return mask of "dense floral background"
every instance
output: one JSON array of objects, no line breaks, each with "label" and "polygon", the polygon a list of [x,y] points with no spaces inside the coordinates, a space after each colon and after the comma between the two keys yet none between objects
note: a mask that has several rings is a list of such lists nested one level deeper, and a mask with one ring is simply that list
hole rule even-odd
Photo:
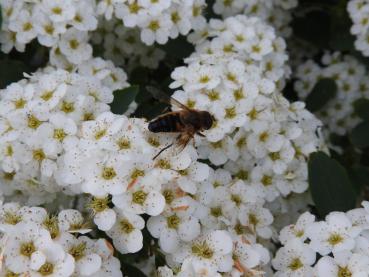
[{"label": "dense floral background", "polygon": [[[0,0],[1,13],[0,56],[0,277],[18,276],[171,277],[239,277],[244,276],[369,277],[369,92],[369,0],[21,0]],[[215,120],[210,129],[197,136],[183,149],[175,145],[154,158],[161,149],[176,141],[177,134],[149,132],[148,122],[164,112],[180,109],[153,97],[150,86],[192,108],[210,112]]]}]

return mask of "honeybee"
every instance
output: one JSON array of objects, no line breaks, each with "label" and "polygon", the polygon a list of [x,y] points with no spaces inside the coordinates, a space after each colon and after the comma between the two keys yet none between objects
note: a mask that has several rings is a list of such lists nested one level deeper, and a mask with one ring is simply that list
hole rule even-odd
[{"label": "honeybee", "polygon": [[189,108],[175,99],[164,94],[152,87],[147,87],[147,90],[151,92],[155,98],[179,107],[182,110],[167,112],[159,116],[150,122],[149,121],[148,127],[149,131],[156,133],[162,132],[173,133],[179,133],[174,142],[161,149],[158,154],[154,156],[153,160],[157,158],[161,153],[172,146],[176,143],[183,150],[196,134],[202,137],[206,137],[201,132],[211,128],[215,119],[209,112]]}]

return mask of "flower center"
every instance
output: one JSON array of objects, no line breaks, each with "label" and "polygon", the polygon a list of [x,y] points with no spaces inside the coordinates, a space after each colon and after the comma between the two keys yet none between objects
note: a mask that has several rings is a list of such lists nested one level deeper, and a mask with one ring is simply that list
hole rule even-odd
[{"label": "flower center", "polygon": [[272,177],[268,176],[269,175],[264,175],[261,180],[261,182],[265,187],[266,185],[266,187],[271,185],[272,183]]},{"label": "flower center", "polygon": [[15,101],[14,102],[15,107],[16,109],[20,109],[24,107],[26,103],[27,102],[23,99],[21,98]]},{"label": "flower center", "polygon": [[159,21],[155,20],[154,20],[149,23],[148,28],[154,32],[156,32],[160,27]]},{"label": "flower center", "polygon": [[44,92],[41,96],[41,98],[45,101],[47,101],[51,99],[53,95],[53,91],[48,91]]},{"label": "flower center", "polygon": [[132,173],[131,175],[131,179],[134,179],[132,180],[139,178],[137,177],[141,177],[145,176],[145,171],[135,168]]},{"label": "flower center", "polygon": [[251,225],[255,226],[257,225],[259,221],[256,215],[251,213],[250,213],[248,217],[249,217],[249,221]]},{"label": "flower center", "polygon": [[85,255],[86,246],[86,242],[82,242],[81,244],[75,245],[69,249],[69,254],[73,256],[76,261],[77,261],[84,257]]},{"label": "flower center", "polygon": [[56,216],[47,216],[43,223],[43,226],[49,231],[51,236],[53,239],[57,237],[59,234],[59,229],[58,220]]},{"label": "flower center", "polygon": [[63,129],[55,129],[54,131],[53,138],[59,141],[63,141],[66,136],[66,134]]},{"label": "flower center", "polygon": [[164,169],[170,169],[171,167],[170,163],[167,161],[162,159],[160,160],[159,160],[157,164],[159,168]]},{"label": "flower center", "polygon": [[132,202],[140,205],[143,205],[147,197],[147,193],[143,192],[145,191],[140,190],[135,192],[132,195]]},{"label": "flower center", "polygon": [[31,30],[33,26],[32,25],[30,22],[27,22],[23,24],[23,31],[26,32]]},{"label": "flower center", "polygon": [[40,162],[44,160],[46,157],[46,156],[42,149],[37,149],[33,151],[33,159]]},{"label": "flower center", "polygon": [[168,189],[169,190],[164,190],[163,193],[163,195],[166,201],[166,204],[171,204],[175,197],[174,198],[174,194],[173,191],[172,191]]},{"label": "flower center", "polygon": [[247,180],[249,176],[249,175],[248,171],[244,170],[239,170],[235,175],[235,177],[241,180]]},{"label": "flower center", "polygon": [[288,266],[292,271],[295,271],[301,268],[302,266],[303,268],[303,265],[299,258],[294,258]]},{"label": "flower center", "polygon": [[54,7],[51,11],[55,14],[58,15],[62,14],[62,10],[63,12],[62,8],[57,6],[58,7]]},{"label": "flower center", "polygon": [[6,148],[6,152],[5,155],[9,157],[13,155],[14,152],[12,146],[8,145]]},{"label": "flower center", "polygon": [[103,211],[109,208],[109,198],[107,197],[101,198],[93,197],[88,205],[88,207],[92,209],[94,212],[98,213]]},{"label": "flower center", "polygon": [[212,249],[208,246],[206,242],[201,242],[203,243],[199,243],[193,244],[191,249],[192,251],[192,253],[201,258],[209,259],[212,258],[212,257],[214,253]]},{"label": "flower center", "polygon": [[116,173],[113,167],[104,167],[102,171],[102,175],[101,175],[103,179],[107,180],[111,180],[116,177],[117,174]]},{"label": "flower center", "polygon": [[129,221],[124,219],[125,220],[120,221],[120,226],[122,231],[127,234],[131,233],[134,229],[134,227]]},{"label": "flower center", "polygon": [[201,76],[199,80],[199,82],[204,84],[209,82],[210,81],[210,77],[206,75],[202,76]]},{"label": "flower center", "polygon": [[33,242],[30,242],[26,243],[22,243],[20,247],[20,254],[27,257],[31,257],[32,253],[34,253],[36,251],[36,247],[34,246]]},{"label": "flower center", "polygon": [[333,235],[332,233],[328,239],[328,243],[334,246],[335,245],[336,245],[342,242],[343,241],[343,237],[339,234],[335,233]]},{"label": "flower center", "polygon": [[42,265],[38,271],[41,275],[45,276],[50,275],[52,274],[54,269],[54,265],[52,263],[46,262],[46,263]]},{"label": "flower center", "polygon": [[210,214],[215,217],[217,218],[218,217],[222,215],[222,211],[221,207],[214,207],[210,209]]},{"label": "flower center", "polygon": [[6,211],[4,215],[4,221],[6,224],[15,225],[20,222],[22,221],[22,217],[19,215],[18,215],[15,213],[9,212],[11,211]]},{"label": "flower center", "polygon": [[339,265],[338,274],[337,272],[337,277],[351,277],[352,275],[352,274],[348,268],[346,267],[348,266],[344,267],[340,267]]},{"label": "flower center", "polygon": [[231,200],[238,206],[242,203],[242,200],[240,196],[235,194],[232,194],[231,196]]},{"label": "flower center", "polygon": [[167,222],[168,228],[175,229],[177,229],[180,223],[180,219],[177,215],[173,215],[167,218]]},{"label": "flower center", "polygon": [[151,146],[155,147],[159,147],[160,145],[159,141],[156,139],[152,137],[150,137],[148,138],[148,142]]},{"label": "flower center", "polygon": [[28,127],[32,129],[36,129],[41,125],[41,121],[38,120],[35,116],[31,115],[28,118],[28,124],[27,122]]},{"label": "flower center", "polygon": [[131,148],[131,143],[128,139],[122,138],[120,138],[117,142],[117,144],[120,150],[127,149]]},{"label": "flower center", "polygon": [[74,39],[73,39],[69,41],[69,45],[71,49],[75,50],[79,47],[79,43],[78,40]]},{"label": "flower center", "polygon": [[231,119],[235,117],[236,117],[237,113],[236,115],[236,108],[234,107],[230,107],[232,108],[226,108],[225,111],[225,117]]},{"label": "flower center", "polygon": [[128,6],[130,13],[135,14],[139,13],[137,12],[142,8],[138,5],[137,1],[134,1],[134,2],[128,5]]},{"label": "flower center", "polygon": [[61,106],[61,110],[65,113],[70,113],[74,111],[75,110],[74,105],[72,102],[69,102],[63,101]]},{"label": "flower center", "polygon": [[239,148],[241,148],[245,146],[246,144],[246,138],[244,137],[240,137],[242,138],[238,139],[237,143],[236,141],[236,146]]}]

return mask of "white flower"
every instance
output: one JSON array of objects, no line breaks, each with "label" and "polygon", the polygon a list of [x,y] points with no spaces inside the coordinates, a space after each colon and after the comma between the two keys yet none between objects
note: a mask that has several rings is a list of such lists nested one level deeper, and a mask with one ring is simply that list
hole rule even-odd
[{"label": "white flower", "polygon": [[277,271],[276,276],[303,276],[310,277],[314,276],[312,266],[315,262],[316,257],[316,253],[306,244],[305,244],[298,239],[292,239],[283,247],[279,249],[275,257],[272,261],[272,265]]},{"label": "white flower", "polygon": [[232,241],[228,233],[225,231],[216,230],[218,231],[213,231],[205,235],[201,236],[194,240],[189,244],[185,244],[180,246],[178,251],[173,254],[173,259],[178,262],[189,263],[196,267],[207,267],[209,272],[219,271],[221,272],[225,272],[229,271],[232,267],[233,262],[231,257],[232,249]]},{"label": "white flower", "polygon": [[52,21],[57,22],[64,22],[72,19],[75,15],[75,6],[73,0],[65,0],[67,1],[59,0],[42,0],[42,7],[44,11],[44,13],[48,15]]},{"label": "white flower", "polygon": [[314,222],[307,228],[306,233],[308,237],[311,241],[310,243],[310,247],[322,255],[326,255],[331,252],[335,253],[340,251],[353,249],[355,245],[355,238],[360,230],[352,226],[352,224],[348,217],[342,212],[333,212],[326,216],[326,221],[322,222]]},{"label": "white flower", "polygon": [[307,238],[306,230],[314,221],[315,223],[315,216],[308,212],[304,212],[299,218],[296,223],[297,224],[292,224],[283,228],[280,232],[279,238],[282,244],[286,244],[289,241],[295,238],[300,239],[303,243]]},{"label": "white flower", "polygon": [[172,22],[167,14],[163,14],[158,17],[155,17],[149,18],[139,24],[142,29],[141,34],[141,40],[148,45],[152,45],[155,41],[159,43],[160,44],[165,44],[168,40],[170,30],[172,26]]},{"label": "white flower", "polygon": [[116,210],[117,215],[117,219],[115,224],[107,233],[113,240],[114,245],[121,254],[138,252],[142,248],[143,244],[143,237],[141,231],[144,227],[145,223],[143,219],[139,216],[135,214],[128,212]]},{"label": "white flower", "polygon": [[77,238],[72,235],[68,233],[63,233],[59,239],[58,238],[58,242],[64,249],[64,251],[73,257],[75,262],[75,273],[84,276],[88,276],[96,272],[100,269],[102,261],[101,257],[96,253],[94,248],[96,244],[92,240],[85,236],[81,236]]},{"label": "white flower", "polygon": [[351,251],[342,251],[334,254],[334,258],[327,256],[321,258],[318,262],[316,266],[317,272],[317,277],[328,276],[326,277],[335,276],[367,276],[369,273],[369,258],[366,256],[349,252]]},{"label": "white flower", "polygon": [[59,44],[60,51],[64,54],[68,61],[74,64],[79,64],[84,61],[88,60],[92,55],[92,47],[87,43],[88,37],[87,33],[79,31],[75,29],[68,29],[61,37]]},{"label": "white flower", "polygon": [[16,33],[16,40],[20,42],[21,43],[27,43],[29,42],[37,36],[37,33],[32,20],[31,15],[27,10],[23,10],[18,14],[17,19],[16,19],[9,24],[9,29],[12,31]]}]

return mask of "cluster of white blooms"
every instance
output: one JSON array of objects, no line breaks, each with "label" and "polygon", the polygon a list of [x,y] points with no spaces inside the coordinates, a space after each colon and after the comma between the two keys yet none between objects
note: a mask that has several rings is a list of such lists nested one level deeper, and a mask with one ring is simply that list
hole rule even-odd
[{"label": "cluster of white blooms", "polygon": [[297,79],[294,85],[300,99],[305,100],[317,82],[322,78],[329,78],[334,80],[337,86],[337,92],[334,98],[327,103],[322,110],[317,112],[317,116],[325,123],[330,132],[343,135],[357,125],[360,119],[354,114],[354,110],[353,103],[360,98],[369,98],[369,82],[367,78],[367,72],[364,65],[360,63],[354,56],[344,55],[338,52],[334,53],[325,53],[321,60],[322,66],[312,60],[308,60],[304,63],[298,66],[295,75]]},{"label": "cluster of white blooms", "polygon": [[83,216],[79,211],[71,209],[62,210],[56,215],[49,214],[44,208],[23,206],[17,203],[9,202],[0,206],[0,229],[2,233],[2,237],[0,241],[1,247],[1,261],[2,265],[0,271],[1,276],[56,276],[60,277],[75,276],[108,277],[122,277],[119,260],[113,256],[114,250],[110,243],[104,239],[100,239],[94,240],[83,234],[87,233],[91,230],[85,228],[86,222]]},{"label": "cluster of white blooms", "polygon": [[[148,220],[147,227],[151,234],[158,239],[162,251],[166,254],[167,262],[171,269],[164,267],[159,269],[160,276],[173,276],[173,271],[179,276],[236,276],[260,274],[267,269],[268,253],[258,242],[262,240],[270,240],[273,235],[273,216],[268,207],[286,213],[288,204],[282,197],[304,192],[307,188],[307,158],[310,153],[323,148],[323,141],[314,133],[321,123],[298,102],[290,104],[280,93],[278,87],[283,86],[284,78],[290,73],[285,64],[286,58],[284,41],[276,36],[273,30],[261,20],[244,16],[235,16],[222,21],[212,20],[209,24],[207,34],[201,38],[196,34],[191,38],[197,42],[196,52],[185,60],[187,65],[176,68],[172,74],[173,79],[172,88],[183,87],[172,94],[174,98],[190,107],[211,112],[216,121],[210,130],[202,132],[206,137],[195,141],[201,158],[208,160],[215,166],[223,166],[215,170],[211,169],[209,177],[195,186],[187,186],[187,192],[194,195],[185,201],[181,199],[179,209],[177,200],[173,201],[175,206]],[[181,178],[176,181],[180,184]]]},{"label": "cluster of white blooms", "polygon": [[121,21],[114,18],[109,21],[103,19],[99,21],[99,27],[92,35],[92,42],[104,58],[112,60],[116,65],[121,66],[128,72],[140,66],[154,69],[158,67],[159,63],[165,56],[165,52],[157,47],[153,46],[148,46],[143,43],[140,38],[140,32],[138,28],[126,28]]},{"label": "cluster of white blooms", "polygon": [[206,20],[202,13],[206,5],[205,0],[160,0],[156,1],[142,0],[134,0],[130,1],[126,0],[119,1],[103,0],[97,4],[97,13],[104,16],[109,21],[115,14],[115,17],[122,20],[125,27],[133,28],[137,26],[140,30],[140,36],[142,41],[147,45],[151,45],[155,42],[161,44],[165,44],[169,38],[176,38],[179,34],[186,35],[192,30],[200,29],[205,25]]},{"label": "cluster of white blooms", "polygon": [[128,86],[124,71],[114,67],[112,63],[98,58],[86,62],[78,66],[77,71],[73,73],[49,67],[7,87],[0,91],[0,172],[1,193],[7,196],[23,194],[33,204],[40,204],[55,199],[55,192],[62,190],[55,180],[56,174],[61,165],[63,155],[73,144],[79,134],[79,129],[82,123],[95,118],[101,113],[110,109],[108,105],[113,99],[113,90],[120,89]]},{"label": "cluster of white blooms", "polygon": [[351,210],[347,212],[332,212],[326,216],[325,221],[315,221],[315,216],[307,212],[303,213],[299,218],[296,223],[285,227],[280,232],[279,239],[283,246],[277,252],[271,263],[276,271],[275,276],[333,277],[340,276],[369,276],[369,202],[362,202],[363,208],[359,208]]},{"label": "cluster of white blooms", "polygon": [[281,36],[288,37],[291,35],[292,30],[289,25],[292,18],[290,10],[294,8],[298,5],[298,0],[228,0],[216,0],[213,6],[213,9],[215,13],[220,15],[224,18],[232,16],[239,14],[244,14],[248,16],[253,16],[258,17],[264,20],[274,27]]},{"label": "cluster of white blooms", "polygon": [[[294,214],[300,209],[298,196],[307,190],[307,159],[310,153],[324,148],[324,143],[317,131],[322,123],[305,109],[302,102],[290,103],[279,93],[290,73],[285,52],[285,43],[264,20],[241,15],[221,20],[211,20],[208,25],[200,14],[205,1],[113,1],[99,1],[96,10],[109,21],[113,14],[122,19],[125,26],[141,28],[141,40],[148,44],[155,42],[165,43],[168,36],[175,37],[179,32],[185,34],[192,28],[206,31],[196,32],[189,37],[196,47],[195,53],[185,60],[186,65],[173,70],[171,88],[183,88],[174,92],[174,98],[192,108],[209,111],[215,118],[213,127],[183,149],[171,147],[156,157],[159,151],[174,142],[178,134],[158,134],[149,131],[146,120],[111,113],[108,104],[113,101],[113,91],[128,86],[125,73],[99,58],[69,66],[56,47],[51,54],[51,63],[60,68],[48,67],[0,91],[0,189],[6,201],[17,201],[32,205],[46,204],[61,195],[68,195],[78,203],[60,205],[68,208],[75,207],[82,203],[89,213],[91,221],[112,240],[112,246],[105,240],[93,240],[84,236],[74,237],[73,232],[84,227],[81,214],[76,211],[55,209],[60,213],[53,217],[41,208],[22,207],[13,203],[4,204],[0,217],[0,229],[4,234],[5,269],[15,274],[28,272],[33,276],[45,275],[62,276],[121,276],[118,261],[112,257],[112,247],[123,254],[138,252],[143,246],[143,231],[145,227],[153,238],[152,246],[165,257],[167,266],[159,269],[160,276],[179,276],[238,277],[246,275],[259,275],[268,270],[269,252],[264,244],[270,247],[273,232],[281,227],[272,225],[274,219],[271,210],[283,221],[283,214],[289,211]],[[124,46],[125,31],[112,19],[112,29],[116,34],[103,34],[95,39],[107,44],[106,48],[118,46],[114,42],[117,36],[122,48],[136,47],[129,44]],[[1,214],[8,225],[1,229]],[[40,2],[25,2],[32,6]]]},{"label": "cluster of white blooms", "polygon": [[92,47],[88,43],[88,31],[95,30],[98,24],[94,0],[47,0],[37,1],[15,0],[5,0],[1,2],[2,17],[3,19],[0,33],[1,51],[8,53],[14,48],[18,51],[23,52],[27,44],[36,38],[40,44],[51,48],[55,51],[61,54],[71,63],[78,64],[91,58],[92,54]]},{"label": "cluster of white blooms", "polygon": [[348,2],[347,9],[350,17],[353,22],[351,29],[351,33],[356,36],[356,40],[354,44],[356,49],[362,52],[363,56],[369,56],[369,0],[352,0]]}]

